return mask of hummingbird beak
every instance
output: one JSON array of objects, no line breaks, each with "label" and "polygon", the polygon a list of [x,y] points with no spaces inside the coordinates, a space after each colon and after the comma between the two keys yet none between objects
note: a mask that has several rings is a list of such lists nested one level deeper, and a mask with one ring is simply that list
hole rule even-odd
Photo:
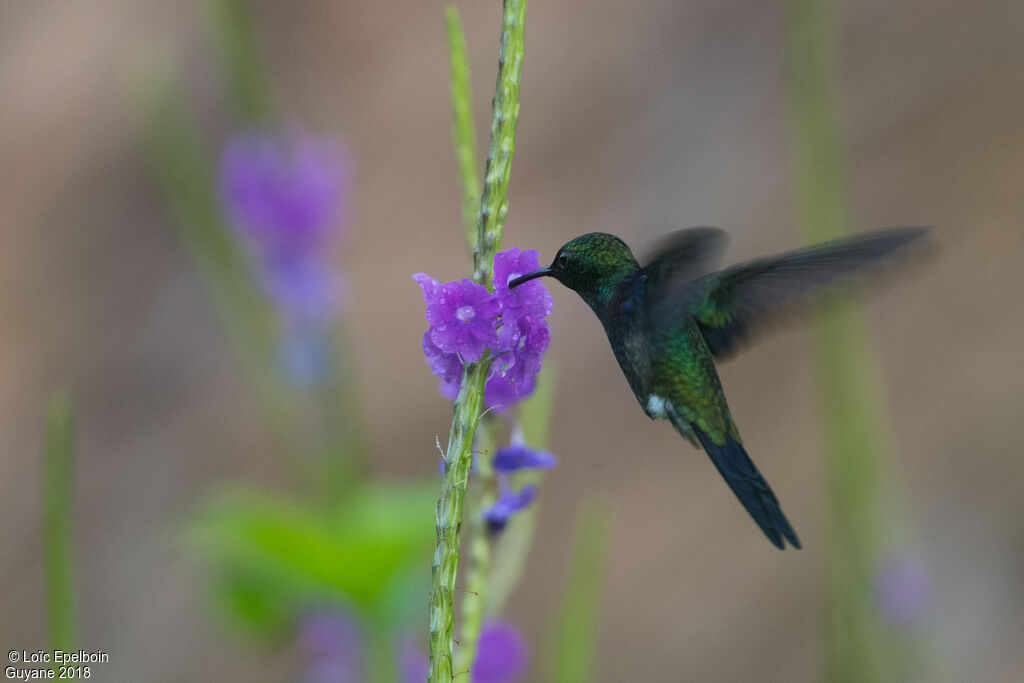
[{"label": "hummingbird beak", "polygon": [[553,269],[549,267],[545,267],[511,280],[508,284],[509,289],[514,288],[528,281],[541,277],[551,275],[554,273]]}]

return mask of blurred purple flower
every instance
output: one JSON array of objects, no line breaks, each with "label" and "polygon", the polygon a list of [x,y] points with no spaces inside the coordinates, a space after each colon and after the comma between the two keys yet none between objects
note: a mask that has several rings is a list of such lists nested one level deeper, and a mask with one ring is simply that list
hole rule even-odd
[{"label": "blurred purple flower", "polygon": [[325,351],[329,357],[331,326],[343,307],[344,289],[341,275],[331,262],[331,248],[344,230],[349,188],[348,168],[338,147],[331,140],[291,130],[256,129],[239,131],[228,139],[222,152],[218,173],[219,198],[228,222],[254,258],[266,294],[279,311],[284,329],[281,341],[282,368],[286,376],[299,386],[312,387],[329,377],[332,365],[323,362]]},{"label": "blurred purple flower", "polygon": [[557,464],[557,459],[554,455],[547,451],[531,449],[523,444],[515,444],[497,450],[493,460],[494,469],[498,472],[509,473],[524,469],[546,470],[554,468]]},{"label": "blurred purple flower", "polygon": [[918,622],[926,613],[931,597],[931,585],[926,565],[918,558],[907,555],[894,555],[888,559],[875,578],[875,593],[876,601],[883,617],[892,624],[900,626],[910,626]]},{"label": "blurred purple flower", "polygon": [[473,680],[479,683],[510,683],[523,675],[527,668],[529,657],[529,649],[525,638],[515,626],[507,622],[495,620],[484,623],[481,630],[476,661],[473,670]]},{"label": "blurred purple flower", "polygon": [[490,534],[494,535],[502,531],[511,517],[516,513],[526,508],[534,499],[536,495],[536,485],[525,485],[517,492],[510,488],[506,480],[499,478],[501,492],[496,502],[488,508],[483,511],[482,515]]},{"label": "blurred purple flower", "polygon": [[220,161],[219,182],[221,200],[233,227],[264,250],[276,253],[283,251],[303,251],[320,247],[343,227],[342,213],[348,202],[349,180],[341,152],[331,140],[291,130],[287,133],[271,130],[244,130],[233,135],[225,145]]},{"label": "blurred purple flower", "polygon": [[290,253],[269,256],[264,259],[262,276],[266,293],[287,321],[333,321],[342,309],[344,290],[340,273],[317,254],[307,254]]},{"label": "blurred purple flower", "polygon": [[428,656],[417,646],[415,637],[409,636],[402,640],[399,650],[399,674],[402,681],[406,683],[422,683],[428,679],[430,666]]},{"label": "blurred purple flower", "polygon": [[[526,639],[516,627],[508,622],[497,620],[489,620],[482,625],[477,648],[477,654],[473,669],[473,680],[477,683],[512,683],[522,677],[529,665],[529,648]],[[425,653],[416,646],[414,639],[410,638],[403,642],[399,655],[400,679],[406,683],[421,683],[426,680],[429,672],[429,661]]]},{"label": "blurred purple flower", "polygon": [[308,663],[303,683],[356,683],[364,680],[363,641],[362,635],[354,618],[342,612],[325,612],[310,613],[301,622],[298,637],[299,645]]}]

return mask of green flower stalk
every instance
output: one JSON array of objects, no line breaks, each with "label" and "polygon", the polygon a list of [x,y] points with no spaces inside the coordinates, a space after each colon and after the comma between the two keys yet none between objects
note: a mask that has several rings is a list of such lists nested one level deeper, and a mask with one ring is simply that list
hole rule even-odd
[{"label": "green flower stalk", "polygon": [[46,435],[43,492],[43,532],[50,648],[71,651],[76,647],[75,619],[75,597],[72,561],[72,506],[74,415],[70,400],[65,395],[57,395],[50,404]]},{"label": "green flower stalk", "polygon": [[274,105],[256,38],[254,23],[246,0],[210,0],[205,6],[208,22],[213,33],[215,46],[220,50],[221,58],[228,75],[227,81],[238,115],[245,121],[257,123],[269,121],[274,113]]},{"label": "green flower stalk", "polygon": [[465,38],[457,7],[447,5],[445,13],[450,59],[451,98],[453,111],[452,134],[463,192],[462,214],[469,247],[473,249],[477,241],[477,221],[481,192],[477,166],[476,134],[473,119],[471,86]]},{"label": "green flower stalk", "polygon": [[[849,309],[819,319],[814,333],[818,359],[820,401],[826,446],[826,467],[829,490],[828,627],[825,680],[862,682],[892,680],[893,647],[875,606],[873,580],[886,530],[882,517],[883,455],[889,448],[883,389],[861,314]],[[789,94],[796,168],[799,218],[807,241],[814,242],[840,237],[848,231],[843,146],[837,110],[840,93],[837,77],[835,12],[829,0],[794,0],[790,8],[788,46]]]},{"label": "green flower stalk", "polygon": [[554,634],[549,640],[548,667],[552,669],[544,679],[568,683],[586,683],[594,679],[594,664],[597,645],[597,628],[605,557],[609,538],[610,510],[597,496],[586,499],[580,504],[574,537],[571,566],[560,615]]},{"label": "green flower stalk", "polygon": [[514,142],[519,113],[518,97],[524,47],[524,31],[526,0],[505,0],[497,81],[494,99],[489,151],[485,166],[484,183],[478,225],[477,245],[474,251],[474,281],[483,284],[490,284],[494,254],[500,249],[507,212],[507,193],[514,150]]},{"label": "green flower stalk", "polygon": [[481,512],[494,504],[497,498],[497,486],[494,469],[491,463],[495,445],[494,433],[496,425],[493,417],[487,416],[479,427],[476,440],[477,446],[475,495],[470,506],[471,513],[468,524],[469,536],[469,565],[466,582],[466,593],[461,607],[462,621],[460,630],[459,647],[455,660],[455,671],[467,673],[465,683],[471,683],[473,665],[476,658],[478,644],[489,597],[488,592],[491,567],[491,544],[486,526]]},{"label": "green flower stalk", "polygon": [[436,510],[436,525],[437,539],[432,569],[432,589],[430,599],[430,683],[449,683],[453,678],[454,589],[459,563],[459,546],[466,487],[472,462],[473,437],[476,431],[482,409],[484,386],[488,370],[486,360],[466,367],[460,391],[455,403],[454,413],[445,460],[446,464],[441,493]]},{"label": "green flower stalk", "polygon": [[[432,568],[432,589],[430,599],[430,667],[429,680],[433,683],[447,683],[453,680],[454,593],[459,561],[460,537],[468,478],[471,465],[474,438],[481,416],[485,383],[490,369],[490,361],[486,353],[480,361],[466,365],[457,398],[445,456],[446,466],[436,513],[437,542]],[[484,184],[477,226],[477,240],[474,250],[473,281],[490,287],[494,254],[500,248],[507,211],[507,190],[514,151],[514,139],[519,110],[518,95],[524,44],[525,0],[505,0],[497,83],[494,99],[490,146],[485,169]],[[468,96],[468,85],[463,91]]]}]

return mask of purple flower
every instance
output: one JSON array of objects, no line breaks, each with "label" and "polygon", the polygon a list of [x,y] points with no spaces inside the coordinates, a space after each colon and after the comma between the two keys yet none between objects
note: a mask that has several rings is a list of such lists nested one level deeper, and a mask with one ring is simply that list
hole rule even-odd
[{"label": "purple flower", "polygon": [[[473,680],[479,683],[512,683],[522,677],[529,665],[529,646],[523,634],[511,623],[499,620],[489,620],[482,625],[473,670]],[[429,660],[422,650],[417,647],[414,639],[409,638],[403,641],[399,655],[400,679],[406,683],[421,683],[426,680],[429,672]]]},{"label": "purple flower", "polygon": [[522,383],[536,376],[542,367],[543,355],[550,343],[550,329],[545,321],[528,316],[523,316],[512,325],[516,331],[510,340],[511,345],[504,354],[495,363],[500,373],[504,375],[511,373],[511,383]]},{"label": "purple flower", "polygon": [[891,623],[900,626],[910,626],[917,622],[924,616],[931,598],[931,586],[926,566],[917,558],[905,555],[896,555],[889,559],[875,577],[875,598],[883,617]]},{"label": "purple flower", "polygon": [[456,354],[465,362],[479,361],[484,351],[495,347],[497,340],[495,321],[501,311],[501,305],[497,298],[484,287],[467,278],[457,282],[439,283],[423,273],[412,276],[420,284],[426,304],[426,317],[431,326],[429,333],[432,341],[443,353]]},{"label": "purple flower", "polygon": [[442,283],[422,273],[414,274],[413,279],[420,285],[426,306],[426,317],[430,327],[423,343],[424,352],[434,374],[442,378],[441,392],[446,398],[455,399],[461,379],[461,363],[477,362],[489,350],[495,358],[486,387],[485,400],[487,407],[500,410],[530,395],[535,388],[535,378],[541,367],[544,353],[550,344],[550,330],[544,319],[552,310],[553,300],[541,282],[530,282],[510,291],[507,286],[508,280],[537,268],[537,251],[510,249],[495,256],[494,279],[497,286],[494,294],[468,279],[457,282]]},{"label": "purple flower", "polygon": [[285,134],[271,130],[247,130],[235,134],[228,141],[220,158],[219,185],[221,200],[233,227],[268,251],[303,250],[321,245],[341,228],[341,211],[347,203],[349,181],[341,153],[331,141],[292,130]]},{"label": "purple flower", "polygon": [[523,675],[528,665],[529,649],[525,638],[517,628],[508,622],[493,620],[483,624],[478,645],[477,657],[473,669],[473,680],[479,683],[510,683]]},{"label": "purple flower", "polygon": [[456,353],[444,353],[433,341],[430,330],[423,335],[422,346],[423,350],[433,373],[440,378],[445,385],[452,386],[457,394],[462,375],[463,364]]},{"label": "purple flower", "polygon": [[353,683],[364,680],[363,641],[359,628],[354,619],[342,612],[317,612],[306,616],[301,623],[298,637],[300,648],[306,657],[308,665],[304,683]]},{"label": "purple flower", "polygon": [[511,489],[505,481],[500,481],[501,492],[497,501],[482,513],[483,517],[488,529],[489,533],[493,535],[498,533],[504,529],[512,515],[526,508],[534,499],[536,495],[536,485],[525,485],[517,492]]},{"label": "purple flower", "polygon": [[[514,382],[515,377],[511,374],[502,375],[498,371],[493,371],[485,386],[485,406],[500,414],[509,406],[527,397],[533,393],[536,383],[536,377],[528,377],[519,382]],[[455,387],[456,396],[459,387]],[[441,392],[444,394],[444,387]]]},{"label": "purple flower", "polygon": [[503,320],[509,326],[524,315],[542,318],[550,314],[553,309],[553,299],[546,287],[539,279],[525,283],[514,289],[508,289],[508,282],[515,278],[538,269],[538,252],[534,250],[520,251],[517,247],[495,254],[493,280],[496,293],[501,300],[504,309]]},{"label": "purple flower", "polygon": [[498,472],[509,473],[524,469],[531,469],[544,470],[551,469],[557,465],[557,459],[554,455],[547,451],[530,449],[523,444],[514,444],[508,447],[497,450],[493,460],[494,469]]}]

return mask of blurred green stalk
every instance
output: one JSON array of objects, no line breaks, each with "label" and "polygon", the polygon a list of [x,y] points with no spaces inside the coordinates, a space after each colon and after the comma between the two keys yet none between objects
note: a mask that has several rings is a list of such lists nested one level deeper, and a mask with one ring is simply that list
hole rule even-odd
[{"label": "blurred green stalk", "polygon": [[[509,525],[501,534],[492,564],[486,614],[500,614],[520,579],[528,557],[543,500],[535,500],[529,507],[517,514],[514,523]],[[519,407],[519,421],[525,443],[534,448],[543,448],[547,445],[553,411],[555,372],[552,361],[547,359],[538,378],[536,389],[531,397],[522,402]],[[519,475],[519,480],[525,484],[538,484],[546,474],[542,471],[528,471]]]},{"label": "blurred green stalk", "polygon": [[237,113],[242,120],[252,123],[269,122],[273,116],[274,109],[270,91],[264,71],[248,0],[209,0],[205,5],[206,14],[215,38],[215,45],[220,49],[221,57],[227,71],[227,80]]},{"label": "blurred green stalk", "polygon": [[[826,468],[828,480],[828,623],[824,680],[860,682],[891,680],[891,662],[887,656],[887,635],[875,603],[873,585],[885,531],[880,506],[883,455],[888,445],[884,392],[862,314],[848,307],[820,317],[815,328],[821,415],[826,446]],[[837,35],[834,8],[827,0],[793,0],[790,6],[788,34],[788,84],[795,158],[798,213],[805,239],[813,243],[835,238],[848,232],[844,148],[838,113],[840,96],[836,55]]]},{"label": "blurred green stalk", "polygon": [[[471,465],[474,438],[481,415],[484,389],[490,363],[486,356],[481,361],[466,367],[455,407],[446,456],[446,468],[436,512],[437,541],[432,568],[432,589],[430,599],[430,681],[448,683],[453,679],[454,591],[459,562],[460,538],[467,482]],[[507,210],[507,194],[519,108],[518,95],[524,44],[525,0],[505,0],[497,83],[494,97],[490,145],[486,165],[474,257],[473,280],[490,288],[494,254],[500,247]]]},{"label": "blurred green stalk", "polygon": [[495,427],[493,416],[487,416],[477,431],[476,446],[475,494],[469,506],[467,528],[469,539],[469,566],[466,575],[466,591],[461,608],[461,622],[459,646],[455,654],[454,669],[460,676],[461,683],[470,683],[483,621],[489,598],[488,592],[491,567],[491,542],[482,513],[497,500],[497,485],[492,462],[495,445],[494,433]]},{"label": "blurred green stalk", "polygon": [[72,404],[66,395],[59,394],[50,402],[46,432],[43,490],[43,533],[50,648],[71,651],[76,647],[77,641],[75,622],[75,596],[72,560],[72,516],[74,416]]},{"label": "blurred green stalk", "polygon": [[477,225],[481,191],[477,165],[476,136],[473,118],[471,85],[464,32],[457,9],[453,4],[445,7],[445,14],[450,60],[451,97],[453,110],[452,133],[463,191],[462,214],[468,241],[472,250],[477,241]]},{"label": "blurred green stalk", "polygon": [[599,607],[603,577],[603,566],[607,548],[610,513],[607,508],[597,497],[584,499],[580,505],[574,538],[571,565],[556,632],[548,640],[550,649],[545,660],[550,670],[542,679],[564,683],[586,683],[595,679],[594,665],[597,645],[597,625],[599,621]]},{"label": "blurred green stalk", "polygon": [[174,71],[166,66],[140,75],[134,93],[143,113],[145,153],[164,195],[170,203],[185,240],[233,340],[242,353],[244,365],[264,398],[274,403],[277,386],[270,371],[273,366],[273,349],[269,341],[272,337],[273,323],[271,312],[252,276],[248,259],[221,219],[220,208],[214,193],[213,164],[207,154],[195,124],[187,114]]}]

